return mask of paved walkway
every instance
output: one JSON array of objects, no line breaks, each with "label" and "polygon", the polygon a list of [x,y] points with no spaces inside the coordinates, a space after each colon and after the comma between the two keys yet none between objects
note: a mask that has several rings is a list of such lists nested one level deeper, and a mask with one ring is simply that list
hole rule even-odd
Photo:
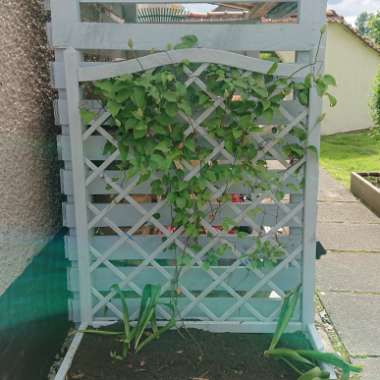
[{"label": "paved walkway", "polygon": [[317,269],[317,287],[320,292],[321,299],[342,341],[355,363],[361,363],[364,367],[364,372],[360,380],[380,380],[380,219],[369,210],[347,190],[321,169],[320,184],[318,226],[318,238],[329,253],[318,262]]}]

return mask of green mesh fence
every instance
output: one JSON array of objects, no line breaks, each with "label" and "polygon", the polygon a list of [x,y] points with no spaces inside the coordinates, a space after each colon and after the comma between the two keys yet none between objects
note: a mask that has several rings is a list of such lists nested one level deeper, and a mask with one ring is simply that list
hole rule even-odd
[{"label": "green mesh fence", "polygon": [[48,371],[66,336],[69,326],[67,312],[66,268],[67,264],[64,255],[63,236],[61,233],[34,259],[25,271],[0,298],[0,380],[43,380],[47,378]]}]

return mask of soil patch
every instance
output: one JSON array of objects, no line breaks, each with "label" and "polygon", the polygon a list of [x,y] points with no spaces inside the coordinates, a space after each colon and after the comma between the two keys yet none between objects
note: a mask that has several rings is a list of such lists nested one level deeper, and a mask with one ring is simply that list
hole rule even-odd
[{"label": "soil patch", "polygon": [[365,177],[369,182],[370,182],[376,187],[380,189],[380,173],[378,174],[371,174]]},{"label": "soil patch", "polygon": [[[190,329],[182,329],[178,331],[170,331],[148,346],[140,354],[130,354],[128,358],[121,361],[110,358],[110,351],[120,352],[120,343],[109,337],[89,334],[85,335],[77,353],[68,376],[68,380],[240,380],[244,379],[261,380],[294,380],[298,377],[294,372],[281,362],[265,358],[262,353],[269,345],[272,335],[254,334],[231,334],[227,333],[219,334]],[[282,344],[286,343],[287,347],[302,348],[308,348],[308,344],[303,334],[289,334],[284,337]]]}]

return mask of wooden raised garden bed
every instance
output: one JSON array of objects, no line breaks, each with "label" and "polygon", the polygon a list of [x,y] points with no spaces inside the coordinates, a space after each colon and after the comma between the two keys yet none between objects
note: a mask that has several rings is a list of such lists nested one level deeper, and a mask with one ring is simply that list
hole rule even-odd
[{"label": "wooden raised garden bed", "polygon": [[[271,335],[261,334],[220,334],[192,329],[182,329],[178,331],[171,331],[161,337],[159,341],[154,342],[139,353],[130,354],[125,360],[116,360],[111,358],[110,352],[120,352],[120,343],[106,336],[89,334],[84,336],[67,376],[68,380],[80,379],[85,380],[103,379],[112,380],[126,379],[137,380],[237,380],[247,378],[253,378],[269,380],[295,380],[295,372],[281,361],[275,361],[263,355],[264,350],[270,345]],[[300,348],[308,348],[307,338],[302,334],[285,335],[283,342],[289,347]]]},{"label": "wooden raised garden bed", "polygon": [[380,172],[366,173],[355,173],[354,171],[351,175],[351,190],[353,194],[357,197],[377,215],[380,217]]}]

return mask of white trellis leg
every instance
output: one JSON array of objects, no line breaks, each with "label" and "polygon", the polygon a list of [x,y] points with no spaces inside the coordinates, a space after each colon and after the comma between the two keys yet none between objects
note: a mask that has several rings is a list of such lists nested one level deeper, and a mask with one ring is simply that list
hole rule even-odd
[{"label": "white trellis leg", "polygon": [[[309,110],[307,147],[314,146],[318,152],[318,154],[312,149],[308,149],[307,153],[306,168],[304,222],[304,246],[303,271],[302,321],[306,328],[314,324],[315,314],[314,300],[315,288],[316,239],[317,209],[319,178],[319,164],[320,136],[320,124],[318,120],[322,112],[322,99],[318,96],[315,86],[310,90],[310,99]],[[325,44],[325,36],[323,35],[320,43],[315,45],[315,49],[310,52],[306,52],[298,54],[298,63],[310,64],[315,61],[319,62],[311,69],[319,70],[323,67],[319,59],[323,60]],[[322,1],[320,11],[315,14],[313,22],[319,29],[318,40],[321,35],[320,27],[325,23],[325,17],[326,1]]]},{"label": "white trellis leg", "polygon": [[71,34],[75,24],[79,23],[80,19],[80,0],[50,0],[51,6],[51,16],[53,25],[52,32],[52,38],[54,42],[55,48],[63,48],[69,46],[65,42]]},{"label": "white trellis leg", "polygon": [[80,113],[80,91],[78,83],[78,69],[80,61],[80,55],[75,49],[69,48],[64,52],[65,67],[66,85],[69,114],[69,128],[71,151],[74,193],[75,218],[76,226],[76,236],[78,255],[79,276],[80,290],[80,302],[81,322],[85,324],[90,323],[92,318],[91,311],[91,296],[89,291],[91,288],[90,274],[89,239],[87,209],[87,192],[85,182],[86,177],[82,139],[82,123]]}]

